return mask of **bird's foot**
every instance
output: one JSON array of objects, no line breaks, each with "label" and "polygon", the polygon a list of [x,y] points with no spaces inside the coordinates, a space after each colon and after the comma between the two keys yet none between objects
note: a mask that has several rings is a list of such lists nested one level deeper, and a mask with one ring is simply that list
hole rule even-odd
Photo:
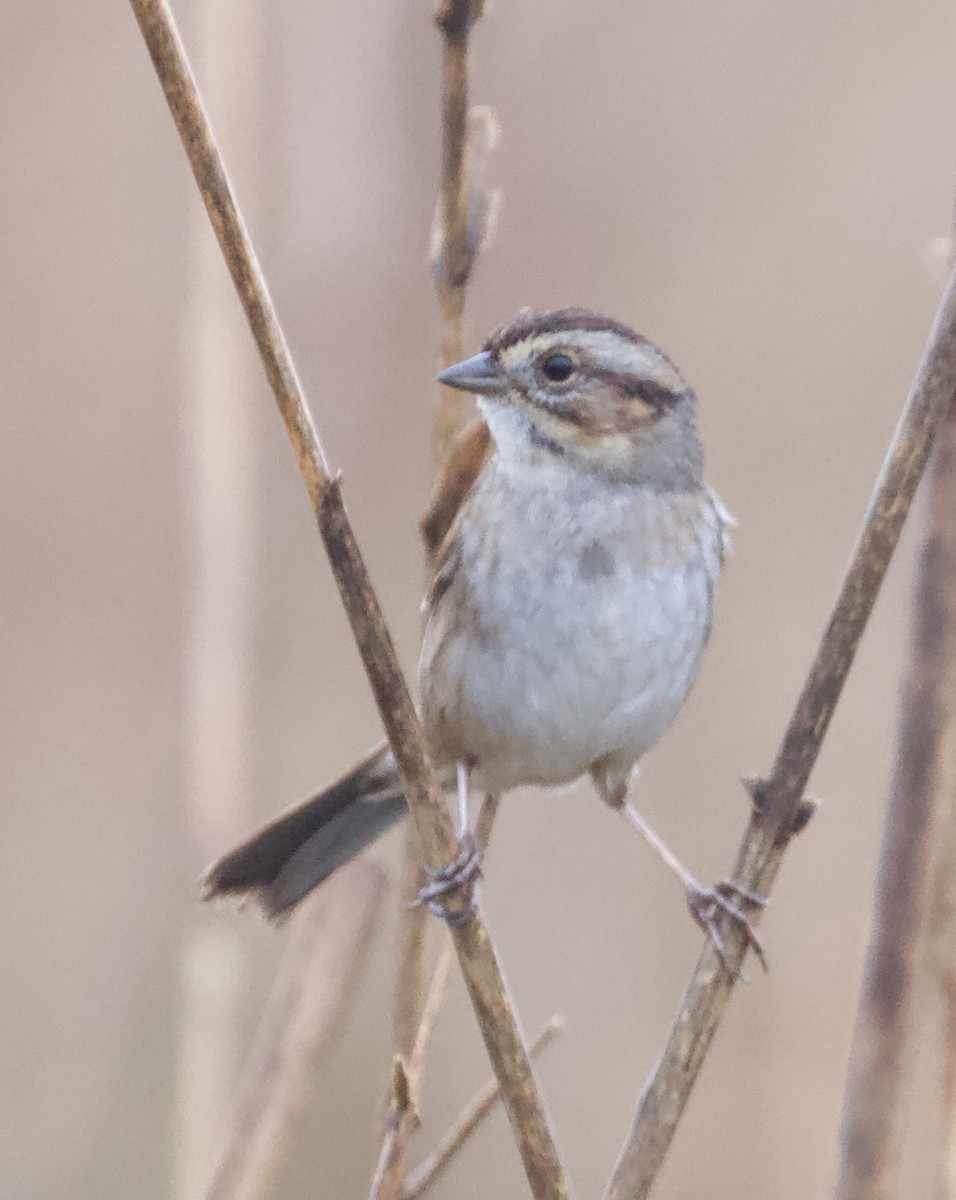
[{"label": "bird's foot", "polygon": [[[465,834],[460,839],[461,850],[455,861],[447,866],[436,868],[423,867],[431,882],[422,888],[410,907],[425,905],[432,914],[437,916],[453,927],[461,926],[470,918],[475,906],[475,891],[481,875],[482,849],[470,834]],[[465,902],[461,907],[450,908],[445,902],[445,898],[457,891],[461,891]]]},{"label": "bird's foot", "polygon": [[752,949],[765,972],[769,970],[763,946],[755,928],[741,905],[750,905],[756,908],[765,908],[769,900],[743,888],[730,878],[725,878],[709,889],[695,885],[687,889],[687,901],[691,914],[710,940],[722,964],[729,973],[735,977],[739,974],[731,965],[719,926],[719,917],[721,913],[725,914],[738,925],[744,935],[747,946]]}]

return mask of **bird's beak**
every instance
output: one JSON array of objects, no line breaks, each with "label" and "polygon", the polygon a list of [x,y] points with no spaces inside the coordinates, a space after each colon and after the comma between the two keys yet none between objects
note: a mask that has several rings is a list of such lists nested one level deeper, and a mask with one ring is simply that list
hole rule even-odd
[{"label": "bird's beak", "polygon": [[507,391],[507,377],[489,351],[483,351],[444,370],[437,376],[437,380],[446,386],[480,395],[501,395]]}]

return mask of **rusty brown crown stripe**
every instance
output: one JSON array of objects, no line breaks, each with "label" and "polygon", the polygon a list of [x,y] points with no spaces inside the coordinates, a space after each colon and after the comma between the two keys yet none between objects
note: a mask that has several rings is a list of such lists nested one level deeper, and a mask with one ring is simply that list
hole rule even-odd
[{"label": "rusty brown crown stripe", "polygon": [[529,337],[576,330],[613,333],[638,345],[653,345],[649,341],[622,323],[584,308],[567,308],[544,312],[524,310],[515,318],[493,331],[483,347],[495,355]]}]

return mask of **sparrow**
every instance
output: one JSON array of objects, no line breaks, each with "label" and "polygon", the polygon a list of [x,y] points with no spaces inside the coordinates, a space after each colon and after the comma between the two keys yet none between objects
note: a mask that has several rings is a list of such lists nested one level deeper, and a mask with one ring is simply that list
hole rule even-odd
[{"label": "sparrow", "polygon": [[[434,762],[450,790],[458,786],[464,857],[424,889],[420,898],[442,914],[441,894],[475,876],[480,855],[467,836],[467,796],[472,786],[494,795],[525,785],[560,787],[588,775],[602,800],[625,816],[679,880],[692,913],[728,966],[718,918],[722,911],[738,923],[763,963],[763,952],[744,907],[765,902],[726,879],[710,889],[699,884],[627,800],[628,784],[642,758],[669,729],[695,682],[711,628],[716,584],[726,557],[730,516],[705,478],[695,394],[664,350],[617,321],[580,307],[541,312],[525,310],[493,332],[480,352],[440,373],[440,383],[474,394],[481,416],[458,438],[421,526],[433,556],[419,668],[420,715]],[[250,892],[270,916],[279,917],[406,812],[402,783],[389,748],[382,744],[337,781],[271,822],[214,863],[204,875],[205,897]]]}]

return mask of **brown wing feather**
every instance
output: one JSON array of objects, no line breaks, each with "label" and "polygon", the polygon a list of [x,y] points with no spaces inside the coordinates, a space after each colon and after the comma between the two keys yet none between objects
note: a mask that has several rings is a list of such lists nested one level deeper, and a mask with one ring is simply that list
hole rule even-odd
[{"label": "brown wing feather", "polygon": [[481,417],[477,417],[462,430],[454,441],[420,524],[420,528],[430,564],[434,567],[438,562],[443,544],[463,503],[481,472],[491,453],[492,441],[487,425]]}]

